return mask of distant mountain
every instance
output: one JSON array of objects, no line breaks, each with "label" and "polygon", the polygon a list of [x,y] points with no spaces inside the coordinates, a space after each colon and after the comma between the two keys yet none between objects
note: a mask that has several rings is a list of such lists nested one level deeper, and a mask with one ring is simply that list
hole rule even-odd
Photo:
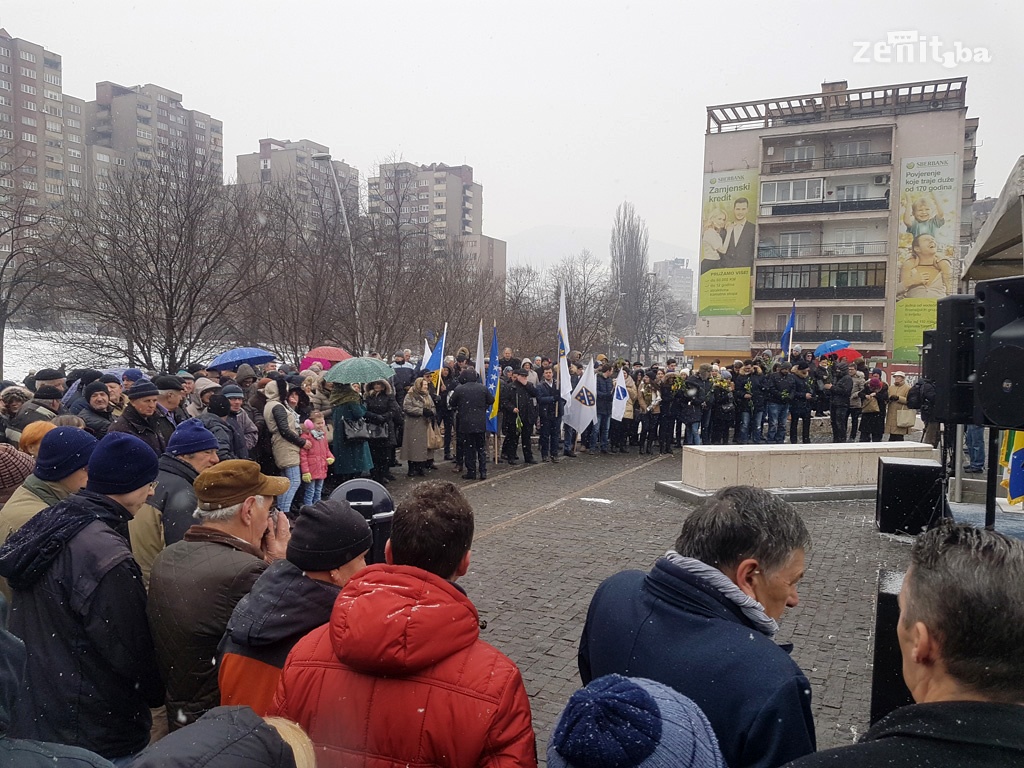
[{"label": "distant mountain", "polygon": [[[507,238],[507,264],[526,263],[545,269],[567,255],[576,253],[585,248],[607,264],[610,260],[609,249],[610,229],[575,227],[563,225],[547,225],[533,228],[516,234]],[[696,250],[661,241],[650,240],[650,263],[671,259],[681,258],[690,260],[692,268],[696,266],[697,256]]]}]

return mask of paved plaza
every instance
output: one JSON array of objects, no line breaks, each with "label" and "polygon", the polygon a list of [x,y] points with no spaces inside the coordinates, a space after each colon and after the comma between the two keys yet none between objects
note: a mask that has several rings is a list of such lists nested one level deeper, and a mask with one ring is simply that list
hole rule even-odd
[{"label": "paved plaza", "polygon": [[[481,636],[511,657],[522,670],[530,696],[541,759],[554,722],[570,695],[580,686],[575,655],[590,599],[600,581],[621,569],[646,569],[673,544],[689,507],[674,499],[654,492],[654,481],[678,478],[679,453],[672,457],[625,455],[587,455],[555,464],[496,466],[487,482],[468,482],[450,472],[451,463],[440,463],[431,478],[453,480],[463,486],[477,516],[471,570],[461,581],[487,624]],[[811,532],[813,544],[800,590],[801,603],[783,617],[778,641],[795,643],[794,657],[810,678],[819,749],[850,743],[868,727],[875,590],[878,569],[905,569],[910,547],[874,531],[874,501],[797,504]],[[397,500],[409,486],[404,478],[391,486]]]}]

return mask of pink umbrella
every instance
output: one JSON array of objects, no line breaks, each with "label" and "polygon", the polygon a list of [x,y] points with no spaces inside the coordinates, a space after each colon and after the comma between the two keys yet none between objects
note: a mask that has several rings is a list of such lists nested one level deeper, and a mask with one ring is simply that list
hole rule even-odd
[{"label": "pink umbrella", "polygon": [[319,362],[325,370],[329,369],[333,364],[352,357],[352,355],[342,348],[334,346],[319,346],[310,350],[303,358],[300,364],[300,371],[308,369],[314,362]]}]

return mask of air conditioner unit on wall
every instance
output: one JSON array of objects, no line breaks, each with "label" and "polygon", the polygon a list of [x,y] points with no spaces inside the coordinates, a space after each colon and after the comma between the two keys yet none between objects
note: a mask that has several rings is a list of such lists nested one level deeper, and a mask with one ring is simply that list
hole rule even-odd
[{"label": "air conditioner unit on wall", "polygon": [[878,175],[874,177],[874,184],[879,185],[886,184],[890,182],[890,175]]}]

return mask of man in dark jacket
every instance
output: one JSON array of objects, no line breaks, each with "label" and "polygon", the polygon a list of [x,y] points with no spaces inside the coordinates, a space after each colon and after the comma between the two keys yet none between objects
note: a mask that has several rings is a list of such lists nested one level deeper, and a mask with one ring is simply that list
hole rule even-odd
[{"label": "man in dark jacket", "polygon": [[549,365],[541,370],[541,379],[536,388],[538,393],[537,397],[540,416],[540,449],[542,462],[549,460],[556,464],[560,461],[561,447],[561,430],[562,402],[558,384],[554,380],[554,371]]},{"label": "man in dark jacket", "polygon": [[614,368],[606,363],[601,366],[596,379],[596,408],[597,422],[592,426],[589,450],[594,453],[599,447],[602,454],[610,453],[610,434],[611,418],[614,395]]},{"label": "man in dark jacket", "polygon": [[145,378],[133,384],[127,395],[129,403],[122,414],[109,428],[108,432],[119,432],[131,434],[143,440],[158,455],[162,454],[166,447],[166,441],[157,424],[157,412],[159,391],[153,383]]},{"label": "man in dark jacket", "polygon": [[795,365],[793,370],[794,384],[791,401],[790,412],[791,423],[790,430],[790,442],[794,444],[798,443],[799,422],[802,426],[802,443],[810,443],[810,421],[814,397],[810,375],[810,364],[801,358]]},{"label": "man in dark jacket", "polygon": [[722,488],[687,517],[674,549],[657,561],[651,572],[625,571],[608,578],[597,590],[589,609],[577,659],[583,683],[610,673],[651,679],[666,684],[692,699],[701,707],[713,727],[727,764],[733,768],[773,768],[815,750],[815,736],[810,704],[810,683],[788,653],[773,640],[785,608],[798,605],[797,584],[804,571],[804,554],[810,543],[808,531],[793,506],[765,491],[747,486]]},{"label": "man in dark jacket", "polygon": [[86,386],[83,394],[84,406],[76,414],[85,421],[87,430],[98,439],[102,439],[113,424],[114,420],[110,403],[108,389],[104,383],[96,381]]},{"label": "man in dark jacket", "polygon": [[284,557],[289,536],[288,520],[284,514],[271,515],[275,497],[289,490],[288,478],[263,476],[255,462],[230,459],[204,471],[194,480],[199,523],[188,529],[183,540],[165,548],[156,558],[151,572],[148,614],[159,665],[166,686],[169,729],[174,730],[194,721],[220,702],[215,662],[217,649],[235,605],[249,590],[271,561]]},{"label": "man in dark jacket", "polygon": [[767,406],[768,424],[767,443],[782,444],[785,440],[788,417],[793,398],[794,390],[797,385],[789,362],[783,362],[778,365],[778,369],[769,374],[768,381],[768,401]]},{"label": "man in dark jacket", "polygon": [[195,417],[181,423],[172,435],[165,453],[159,457],[159,472],[155,492],[149,503],[161,513],[164,541],[167,546],[182,540],[185,533],[195,522],[193,515],[197,504],[193,483],[200,473],[219,462],[217,438]]},{"label": "man in dark jacket", "polygon": [[903,660],[903,677],[916,703],[896,709],[871,727],[857,744],[810,755],[790,765],[801,768],[915,768],[919,766],[955,766],[962,768],[1024,765],[1024,590],[1024,543],[1001,534],[963,524],[946,523],[916,537],[899,599],[900,615],[896,629]]},{"label": "man in dark jacket", "polygon": [[509,464],[517,464],[518,443],[522,444],[525,464],[537,464],[533,457],[531,440],[537,415],[534,403],[537,394],[534,386],[528,383],[527,371],[518,368],[513,374],[511,384],[502,387],[500,393],[500,405],[505,438],[503,442],[502,453]]},{"label": "man in dark jacket", "polygon": [[238,422],[230,419],[232,408],[229,400],[221,394],[211,396],[206,410],[198,417],[202,423],[216,438],[218,442],[218,456],[221,461],[246,458],[248,452]]},{"label": "man in dark jacket", "polygon": [[94,448],[88,463],[88,486],[35,516],[10,538],[0,551],[0,571],[14,591],[11,631],[25,641],[28,654],[25,683],[19,697],[10,735],[83,747],[112,760],[126,758],[142,750],[148,744],[151,721],[150,708],[162,703],[163,691],[146,616],[146,596],[140,571],[126,539],[127,524],[151,495],[157,472],[157,458],[144,442],[130,435],[110,433]]},{"label": "man in dark jacket", "polygon": [[52,386],[42,386],[37,388],[34,398],[23,404],[7,427],[6,432],[6,439],[13,445],[18,446],[22,430],[30,423],[37,421],[51,421],[60,412],[62,391]]},{"label": "man in dark jacket", "polygon": [[848,365],[844,362],[839,361],[833,366],[831,383],[825,385],[830,395],[830,418],[833,435],[833,442],[841,443],[846,441],[850,399],[853,392],[853,380],[848,371]]},{"label": "man in dark jacket", "polygon": [[236,605],[219,648],[218,679],[222,705],[248,705],[262,716],[269,711],[287,655],[300,639],[314,629],[328,622],[337,595],[350,578],[365,567],[365,556],[372,543],[371,530],[364,516],[342,499],[324,499],[312,505],[303,506],[298,513],[285,558],[276,561],[258,578],[250,591]]},{"label": "man in dark jacket", "polygon": [[481,381],[474,368],[466,368],[460,376],[463,382],[456,388],[451,396],[450,406],[457,414],[459,444],[463,450],[466,469],[465,479],[487,479],[487,459],[485,435],[488,418],[493,405],[494,396]]}]

